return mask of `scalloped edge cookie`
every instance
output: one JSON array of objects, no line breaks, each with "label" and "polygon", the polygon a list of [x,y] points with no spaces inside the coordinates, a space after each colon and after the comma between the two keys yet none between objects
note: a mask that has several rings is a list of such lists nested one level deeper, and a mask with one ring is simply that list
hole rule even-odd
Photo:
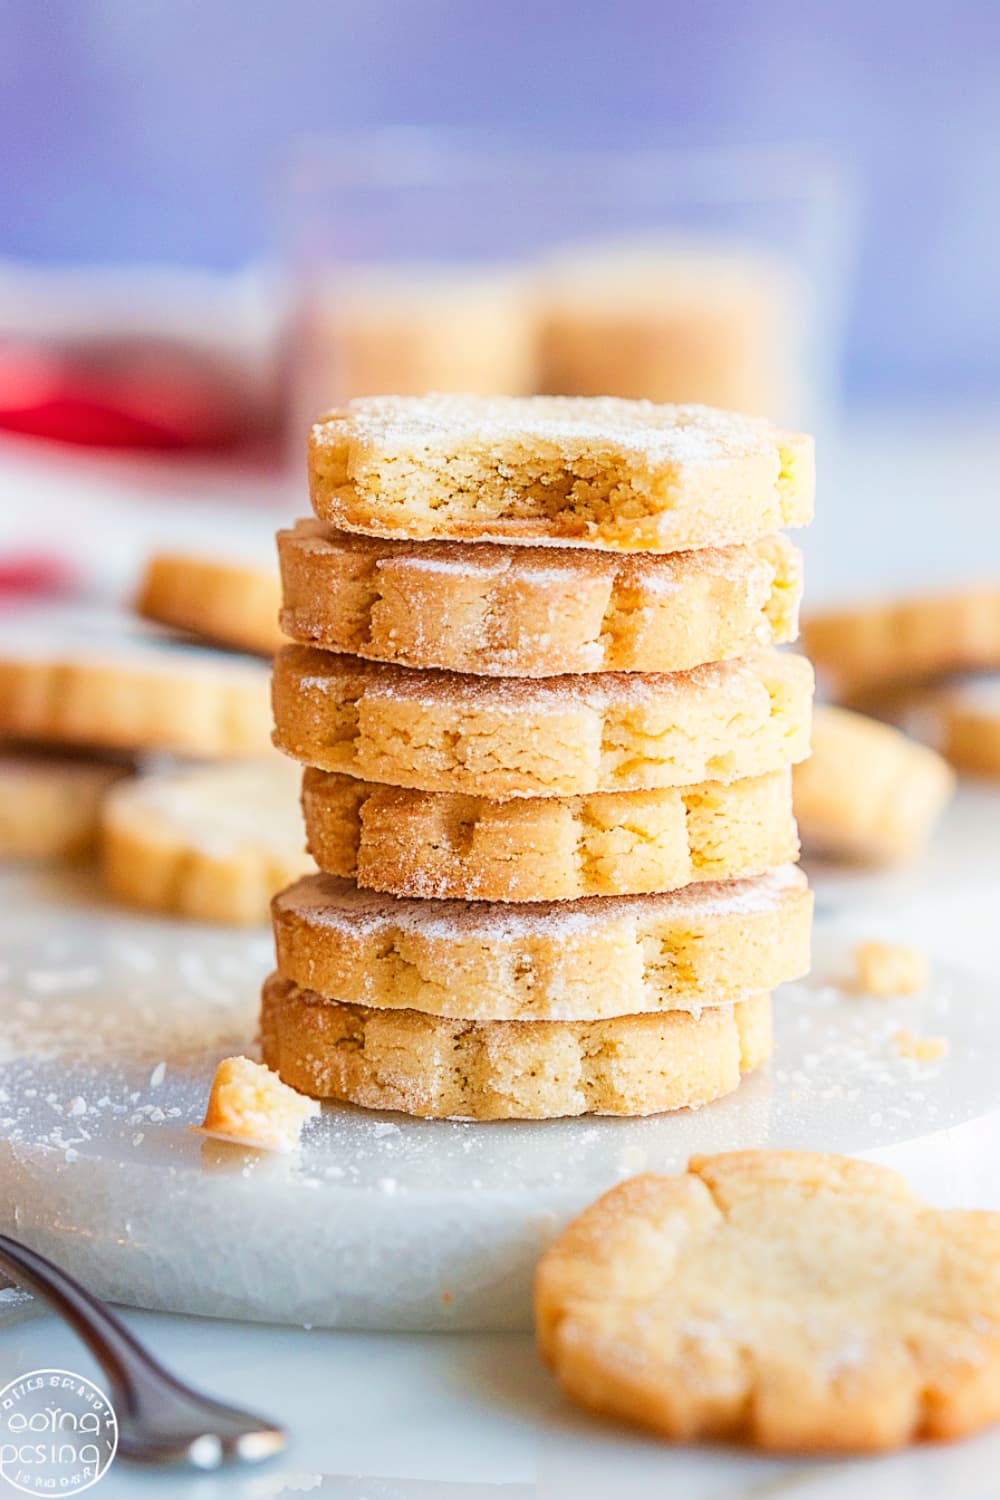
[{"label": "scalloped edge cookie", "polygon": [[773,651],[672,675],[610,673],[543,679],[495,679],[369,663],[303,646],[289,646],[275,660],[272,687],[276,746],[305,764],[385,784],[491,797],[564,796],[741,779],[775,770],[807,755],[813,674],[805,658]]},{"label": "scalloped edge cookie", "polygon": [[457,793],[430,793],[375,784],[307,767],[301,786],[308,847],[321,870],[352,879],[365,888],[402,896],[507,901],[545,901],[672,890],[700,881],[750,877],[797,859],[799,846],[792,806],[790,770],[725,784],[712,781],[687,788],[595,794],[576,798],[523,798],[499,802]]},{"label": "scalloped edge cookie", "polygon": [[326,415],[312,427],[309,444],[310,496],[316,515],[345,529],[384,536],[587,546],[624,551],[672,552],[743,542],[811,520],[814,491],[813,439],[781,431],[766,421],[696,405],[664,405],[606,397],[487,397],[431,395],[358,399]]},{"label": "scalloped edge cookie", "polygon": [[283,977],[329,998],[380,1008],[407,1008],[458,1019],[509,1020],[590,1020],[730,1002],[802,976],[808,970],[812,901],[804,875],[792,865],[754,879],[699,885],[661,895],[586,898],[572,902],[511,904],[397,898],[359,890],[349,882],[324,874],[306,877],[275,897],[272,907],[278,971]]},{"label": "scalloped edge cookie", "polygon": [[535,1281],[536,1330],[542,1354],[570,1398],[589,1410],[643,1426],[672,1441],[729,1438],[778,1452],[876,1452],[915,1440],[958,1438],[1000,1418],[1000,1214],[934,1210],[915,1196],[897,1172],[844,1156],[778,1151],[747,1151],[691,1158],[686,1173],[671,1177],[644,1175],[611,1189],[571,1223],[542,1257]]},{"label": "scalloped edge cookie", "polygon": [[745,545],[686,553],[642,556],[447,542],[402,543],[341,532],[323,522],[306,520],[277,535],[283,587],[282,630],[294,641],[372,660],[491,676],[534,677],[613,670],[670,673],[791,641],[796,637],[802,585],[801,554],[779,533]]},{"label": "scalloped edge cookie", "polygon": [[134,751],[159,751],[204,758],[243,757],[270,753],[267,665],[193,644],[111,611],[40,607],[26,610],[0,632],[0,736],[64,745]]},{"label": "scalloped edge cookie", "polygon": [[592,1114],[637,1116],[706,1104],[736,1089],[742,1076],[768,1060],[772,1045],[770,996],[760,994],[734,1004],[706,1008],[697,1016],[684,1012],[589,1021],[458,1021],[408,1010],[382,1010],[327,1000],[273,974],[263,988],[260,1028],[263,1060],[291,1087],[318,1098],[342,1100],[371,1109],[395,1110],[426,1118],[545,1119]]}]

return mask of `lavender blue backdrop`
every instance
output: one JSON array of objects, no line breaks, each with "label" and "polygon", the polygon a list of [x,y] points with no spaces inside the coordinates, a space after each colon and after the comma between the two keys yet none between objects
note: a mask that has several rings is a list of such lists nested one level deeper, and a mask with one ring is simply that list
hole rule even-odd
[{"label": "lavender blue backdrop", "polygon": [[554,0],[85,0],[0,0],[0,254],[41,261],[169,259],[218,266],[240,263],[267,248],[273,188],[288,141],[299,133],[381,123],[560,123],[630,122],[658,140],[787,141],[826,144],[859,174],[866,212],[849,343],[848,379],[855,395],[1000,392],[1000,3],[996,0]]}]

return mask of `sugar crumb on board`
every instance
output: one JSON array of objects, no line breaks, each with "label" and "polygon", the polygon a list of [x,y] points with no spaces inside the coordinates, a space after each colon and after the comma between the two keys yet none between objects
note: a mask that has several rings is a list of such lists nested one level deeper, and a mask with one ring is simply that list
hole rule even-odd
[{"label": "sugar crumb on board", "polygon": [[897,996],[914,994],[926,988],[930,979],[930,964],[926,953],[913,946],[871,940],[857,943],[853,951],[855,986],[858,991],[875,996]]},{"label": "sugar crumb on board", "polygon": [[894,1047],[899,1056],[920,1062],[932,1062],[940,1060],[947,1055],[950,1046],[946,1036],[921,1036],[906,1028],[902,1028],[895,1032],[892,1039]]}]

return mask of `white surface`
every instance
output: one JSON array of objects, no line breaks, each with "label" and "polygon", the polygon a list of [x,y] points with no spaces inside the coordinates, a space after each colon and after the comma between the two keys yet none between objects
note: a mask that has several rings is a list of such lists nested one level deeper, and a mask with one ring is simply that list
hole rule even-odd
[{"label": "white surface", "polygon": [[[0,945],[7,970],[0,979],[0,1011],[6,1019],[0,1074],[0,1226],[62,1264],[98,1294],[141,1308],[347,1328],[527,1330],[533,1265],[555,1231],[607,1187],[644,1169],[679,1170],[693,1152],[769,1146],[854,1152],[889,1148],[952,1130],[991,1112],[997,1099],[993,1058],[1000,1052],[1000,982],[978,981],[940,963],[927,995],[889,1000],[846,994],[835,981],[850,973],[850,942],[830,935],[818,947],[811,980],[777,991],[775,1057],[734,1094],[710,1107],[647,1119],[496,1123],[425,1121],[330,1106],[308,1130],[298,1158],[241,1149],[195,1135],[218,1057],[253,1050],[259,982],[270,966],[269,938],[119,912],[87,880],[8,873],[0,882]],[[901,1057],[892,1037],[901,1030],[948,1037],[949,1053],[931,1064]]]},{"label": "white surface", "polygon": [[[208,1478],[144,1474],[118,1466],[96,1493],[110,1500],[136,1496],[253,1497],[304,1493],[383,1500],[646,1500],[802,1495],[805,1500],[986,1500],[996,1495],[1000,1458],[1000,1430],[953,1447],[918,1450],[883,1460],[779,1463],[734,1453],[677,1450],[592,1422],[565,1405],[524,1336],[416,1336],[343,1334],[139,1313],[129,1320],[163,1357],[201,1385],[286,1421],[295,1438],[291,1453],[265,1471]],[[1000,454],[995,418],[945,426],[932,411],[907,424],[869,421],[832,461],[821,454],[820,512],[807,546],[810,599],[995,575],[1000,554],[1000,514],[995,490]],[[1000,891],[1000,796],[981,790],[965,792],[924,861],[895,875],[836,874],[819,882],[824,907],[865,936],[911,938],[949,961],[987,974],[998,970]],[[21,449],[17,466],[0,460],[0,545],[32,536],[40,512],[74,543],[83,531],[107,578],[123,579],[142,550],[140,535],[177,539],[220,534],[231,522],[214,498],[209,506],[204,479],[141,481],[161,497],[151,516],[132,507],[124,466],[108,485],[91,462],[83,473],[66,463],[59,478]],[[892,1153],[921,1191],[938,1201],[1000,1206],[1000,1131],[975,1123]],[[9,1327],[0,1337],[0,1382],[41,1365],[63,1365],[93,1376],[95,1367],[72,1336],[48,1318]],[[113,568],[103,561],[108,528],[115,533]]]}]

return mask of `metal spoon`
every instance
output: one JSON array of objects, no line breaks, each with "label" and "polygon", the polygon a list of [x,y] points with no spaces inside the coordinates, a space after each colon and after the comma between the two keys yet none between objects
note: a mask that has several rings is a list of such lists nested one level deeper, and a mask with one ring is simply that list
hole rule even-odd
[{"label": "metal spoon", "polygon": [[83,1340],[106,1375],[118,1424],[118,1453],[123,1459],[152,1464],[188,1464],[200,1469],[213,1469],[230,1459],[246,1462],[260,1462],[285,1449],[288,1435],[279,1426],[195,1392],[173,1377],[145,1350],[109,1307],[49,1260],[8,1236],[0,1234],[0,1265],[12,1278],[41,1295]]}]

